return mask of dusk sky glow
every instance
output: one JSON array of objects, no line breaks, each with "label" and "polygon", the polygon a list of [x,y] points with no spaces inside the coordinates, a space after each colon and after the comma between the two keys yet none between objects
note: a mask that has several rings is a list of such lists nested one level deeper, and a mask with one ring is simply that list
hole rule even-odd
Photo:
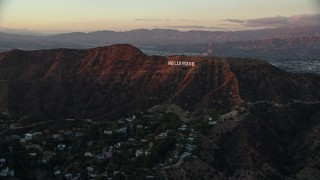
[{"label": "dusk sky glow", "polygon": [[82,31],[87,32],[99,30],[108,30],[123,31],[141,28],[153,29],[156,28],[186,30],[236,30],[257,28],[257,25],[245,24],[238,23],[247,21],[252,23],[256,19],[271,17],[277,17],[277,21],[280,17],[289,17],[296,16],[291,19],[299,18],[302,15],[319,14],[319,4],[317,0],[238,0],[225,0],[221,1],[213,0],[163,0],[159,1],[151,0],[93,0],[95,1],[84,0],[0,0],[0,27],[11,29],[26,29],[31,31],[46,32],[59,32]]}]

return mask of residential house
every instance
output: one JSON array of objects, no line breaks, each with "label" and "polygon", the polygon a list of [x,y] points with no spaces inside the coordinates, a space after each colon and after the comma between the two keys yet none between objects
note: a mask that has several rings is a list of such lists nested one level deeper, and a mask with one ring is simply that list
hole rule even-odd
[{"label": "residential house", "polygon": [[38,154],[35,152],[31,152],[33,153],[29,153],[29,155],[32,157],[34,157]]},{"label": "residential house", "polygon": [[194,140],[194,138],[193,137],[189,137],[187,140],[190,142],[193,142]]},{"label": "residential house", "polygon": [[97,175],[92,173],[91,174],[90,172],[89,177],[94,179],[94,177],[95,179]]},{"label": "residential house", "polygon": [[124,124],[126,122],[122,119],[119,119],[118,122],[120,124]]},{"label": "residential house", "polygon": [[69,136],[73,134],[72,131],[68,131],[70,130],[66,131],[63,133],[65,136]]},{"label": "residential house", "polygon": [[164,132],[159,135],[154,138],[156,139],[163,139],[167,137],[167,132]]},{"label": "residential house", "polygon": [[137,130],[138,129],[144,128],[144,126],[138,124],[137,126]]},{"label": "residential house", "polygon": [[181,161],[182,160],[192,155],[190,152],[184,152],[180,157]]},{"label": "residential house", "polygon": [[134,116],[133,114],[132,118],[126,118],[126,121],[131,122],[135,120],[136,118],[135,114]]},{"label": "residential house", "polygon": [[66,146],[65,144],[59,143],[57,147],[58,147],[59,150],[64,150]]},{"label": "residential house", "polygon": [[1,158],[0,161],[0,167],[3,167],[6,163],[6,159],[5,158]]},{"label": "residential house", "polygon": [[199,137],[198,136],[198,135],[194,133],[190,133],[189,136],[195,138]]},{"label": "residential house", "polygon": [[90,166],[86,168],[89,173],[93,173],[94,172],[94,168]]},{"label": "residential house", "polygon": [[142,149],[138,149],[137,151],[136,149],[135,156],[138,157],[144,154],[144,151]]},{"label": "residential house", "polygon": [[187,125],[183,125],[178,129],[181,131],[186,131],[187,129]]},{"label": "residential house", "polygon": [[104,130],[104,134],[108,135],[112,135],[113,134],[112,130]]},{"label": "residential house", "polygon": [[115,132],[120,133],[126,133],[127,129],[127,127],[123,127],[121,128],[120,128],[116,130],[115,131]]},{"label": "residential house", "polygon": [[1,171],[0,172],[0,177],[7,177],[7,171],[3,170]]},{"label": "residential house", "polygon": [[49,162],[50,158],[48,157],[43,157],[41,161],[44,165],[45,164]]},{"label": "residential house", "polygon": [[146,156],[150,155],[150,151],[146,150],[144,153],[145,157]]},{"label": "residential house", "polygon": [[29,133],[26,133],[25,136],[25,140],[28,141],[32,140],[33,138],[33,134]]},{"label": "residential house", "polygon": [[10,169],[8,171],[8,176],[14,176],[14,170]]},{"label": "residential house", "polygon": [[34,132],[33,135],[34,136],[42,135],[42,132]]},{"label": "residential house", "polygon": [[63,132],[64,134],[64,130],[59,130],[58,133],[62,134]]},{"label": "residential house", "polygon": [[193,148],[194,150],[194,145],[190,144],[188,144],[186,145],[186,149],[188,152],[192,152]]},{"label": "residential house", "polygon": [[75,137],[80,137],[84,135],[84,133],[82,132],[75,132]]},{"label": "residential house", "polygon": [[90,152],[85,152],[85,157],[94,157],[94,155]]},{"label": "residential house", "polygon": [[95,158],[98,160],[104,160],[105,158],[105,157],[103,153],[99,153],[95,155]]},{"label": "residential house", "polygon": [[217,122],[213,120],[209,121],[208,122],[209,125],[213,125],[217,124]]},{"label": "residential house", "polygon": [[68,173],[70,174],[65,174],[64,176],[67,180],[71,180],[72,178],[72,174]]},{"label": "residential house", "polygon": [[52,137],[53,139],[57,139],[61,138],[61,134],[53,134]]},{"label": "residential house", "polygon": [[0,177],[14,176],[14,170],[12,170],[7,167],[7,168],[4,169],[0,171]]},{"label": "residential house", "polygon": [[123,144],[123,142],[119,142],[114,146],[119,149],[119,147],[120,149]]},{"label": "residential house", "polygon": [[130,143],[134,143],[134,139],[133,138],[129,138],[127,141]]},{"label": "residential house", "polygon": [[87,141],[87,143],[86,143],[88,147],[91,147],[92,146],[94,142],[92,141]]},{"label": "residential house", "polygon": [[148,146],[149,148],[150,151],[154,145],[154,142],[150,142]]}]

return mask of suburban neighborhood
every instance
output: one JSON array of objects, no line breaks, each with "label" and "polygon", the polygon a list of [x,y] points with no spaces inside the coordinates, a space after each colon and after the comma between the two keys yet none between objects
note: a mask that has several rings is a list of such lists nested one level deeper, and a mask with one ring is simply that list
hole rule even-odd
[{"label": "suburban neighborhood", "polygon": [[[161,170],[177,165],[187,158],[197,158],[197,145],[201,132],[197,131],[201,129],[180,120],[179,116],[173,113],[137,112],[129,117],[119,119],[116,121],[94,122],[90,120],[84,120],[66,119],[65,122],[69,122],[64,126],[49,126],[38,131],[35,128],[27,132],[2,134],[3,137],[0,142],[0,147],[3,151],[0,152],[0,177],[22,177],[26,176],[30,178],[40,177],[44,178],[77,179],[114,179],[127,177],[132,178],[159,179]],[[210,117],[204,120],[200,126],[209,126],[218,123]],[[8,117],[1,120],[9,125],[15,121]]]}]

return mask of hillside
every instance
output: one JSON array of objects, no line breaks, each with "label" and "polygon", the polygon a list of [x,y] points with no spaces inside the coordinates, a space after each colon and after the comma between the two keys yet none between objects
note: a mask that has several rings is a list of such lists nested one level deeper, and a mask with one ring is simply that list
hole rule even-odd
[{"label": "hillside", "polygon": [[[10,80],[10,93],[9,108],[22,114],[28,115],[34,119],[51,118],[62,118],[73,116],[100,118],[114,117],[122,110],[119,106],[127,105],[127,111],[134,110],[133,108],[147,108],[160,103],[171,102],[191,111],[213,107],[222,108],[229,108],[239,106],[248,101],[255,101],[266,100],[271,101],[280,100],[284,102],[293,99],[305,101],[311,100],[319,100],[318,76],[306,75],[296,78],[291,74],[282,71],[261,60],[244,60],[202,57],[173,56],[169,57],[147,56],[138,49],[129,45],[115,45],[111,46],[84,50],[59,49],[53,50],[24,51],[16,50],[0,54],[0,80]],[[167,60],[194,61],[197,66],[191,67],[167,66]],[[305,94],[300,92],[310,92]]]},{"label": "hillside", "polygon": [[[319,175],[319,139],[320,79],[319,75],[307,74],[296,74],[283,71],[261,60],[251,59],[187,56],[148,56],[134,46],[123,44],[108,46],[84,50],[60,49],[28,51],[16,50],[0,53],[0,80],[5,80],[8,84],[8,104],[6,108],[17,122],[12,130],[29,132],[23,128],[29,129],[37,126],[52,125],[63,129],[66,119],[85,120],[91,123],[116,122],[117,118],[126,117],[133,113],[153,109],[165,109],[168,104],[174,113],[183,114],[187,126],[195,128],[200,133],[197,148],[196,157],[180,160],[177,164],[155,171],[172,179],[196,179],[200,177],[204,179],[284,179],[288,178],[299,179],[317,179]],[[175,61],[194,62],[196,66],[169,66],[167,61]],[[203,124],[209,116],[216,119],[214,125]],[[10,134],[10,130],[1,133],[6,133]]]}]

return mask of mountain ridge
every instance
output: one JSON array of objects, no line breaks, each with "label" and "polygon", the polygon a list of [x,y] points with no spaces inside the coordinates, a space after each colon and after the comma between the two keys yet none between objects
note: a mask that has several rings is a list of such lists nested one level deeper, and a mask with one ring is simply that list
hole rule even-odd
[{"label": "mountain ridge", "polygon": [[[98,107],[102,111],[110,111],[102,106],[108,104],[109,109],[116,109],[120,102],[131,103],[131,109],[139,103],[143,109],[159,103],[172,102],[190,111],[201,112],[211,108],[229,109],[238,106],[242,106],[249,101],[272,101],[280,103],[285,103],[293,99],[304,101],[319,100],[319,76],[313,75],[297,75],[285,72],[261,60],[190,56],[171,56],[167,57],[146,55],[136,47],[126,44],[122,44],[84,50],[61,49],[28,51],[15,50],[8,52],[0,53],[0,80],[11,81],[11,98],[16,99],[18,103],[26,104],[28,102],[19,102],[29,98],[35,104],[21,111],[34,111],[43,115],[49,113],[43,113],[40,107],[45,105],[31,99],[38,94],[42,94],[53,100],[58,108],[63,108],[73,113],[60,114],[59,118],[66,116],[79,116],[84,110],[69,109],[67,104],[74,103],[83,104],[83,109],[87,106],[85,102],[89,100],[85,96],[93,96],[97,103],[91,102],[92,106],[84,116],[94,118],[94,113]],[[195,62],[196,66],[190,67],[169,66],[167,61],[180,61]],[[74,88],[75,94],[69,94],[70,101],[60,102],[55,97],[69,92],[68,87]],[[19,87],[22,83],[25,88],[34,86],[36,90],[23,90],[29,94],[24,95]],[[109,117],[105,112],[95,117]],[[25,110],[32,107],[39,110]],[[91,95],[89,86],[94,89]],[[45,110],[53,114],[54,110]],[[14,110],[15,105],[10,104]],[[302,95],[304,91],[309,93]],[[77,92],[77,88],[82,90]],[[50,93],[45,93],[47,89]],[[44,101],[45,104],[50,102]],[[26,96],[23,98],[18,96]]]},{"label": "mountain ridge", "polygon": [[142,29],[120,32],[106,30],[86,33],[82,32],[75,32],[44,36],[20,35],[0,33],[0,48],[7,49],[22,47],[26,49],[37,49],[63,47],[71,48],[89,48],[106,45],[124,43],[128,43],[140,46],[171,44],[206,43],[210,41],[216,42],[239,41],[246,41],[273,38],[292,38],[304,36],[320,36],[319,27],[296,27],[294,28],[274,28],[255,30],[233,31],[181,31],[169,29],[154,29],[150,30],[146,29]]}]

